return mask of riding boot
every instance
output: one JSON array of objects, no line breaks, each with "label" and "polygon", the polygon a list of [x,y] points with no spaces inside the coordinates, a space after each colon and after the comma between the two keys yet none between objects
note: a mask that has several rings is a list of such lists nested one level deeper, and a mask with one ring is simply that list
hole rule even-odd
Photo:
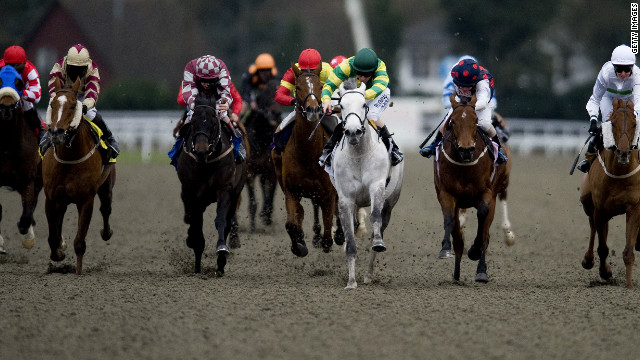
[{"label": "riding boot", "polygon": [[119,144],[108,127],[107,126],[100,113],[97,113],[92,121],[94,123],[99,127],[103,134],[102,138],[104,139],[107,144],[110,150],[106,160],[107,162],[111,158],[116,158],[119,154],[120,151]]},{"label": "riding boot", "polygon": [[342,139],[344,127],[342,122],[339,122],[332,134],[329,140],[325,145],[322,153],[319,159],[319,165],[322,166],[327,165],[331,165],[331,154],[336,144]]},{"label": "riding boot", "polygon": [[585,159],[580,162],[577,166],[577,169],[584,173],[588,172],[590,168],[591,162],[595,157],[597,150],[597,142],[600,136],[594,136],[590,141],[588,145],[587,150],[585,154]]},{"label": "riding boot", "polygon": [[282,128],[278,131],[274,132],[273,136],[273,140],[272,147],[275,150],[276,154],[281,154],[284,150],[287,143],[292,133],[293,126],[287,126]]},{"label": "riding boot", "polygon": [[441,132],[439,131],[438,130],[436,137],[433,142],[429,145],[424,147],[419,150],[419,154],[423,156],[424,157],[428,158],[434,155],[435,155],[436,149],[440,144],[442,140],[443,136]]},{"label": "riding boot", "polygon": [[497,155],[496,164],[499,165],[506,163],[508,159],[501,150],[502,150],[501,143],[499,138],[497,134],[491,139],[498,145],[498,151]]},{"label": "riding boot", "polygon": [[44,157],[45,154],[47,150],[51,147],[52,143],[51,134],[49,131],[45,131],[42,136],[39,143],[39,149],[40,155]]},{"label": "riding boot", "polygon": [[24,112],[24,116],[25,120],[30,127],[36,132],[38,137],[38,141],[40,142],[44,134],[45,130],[40,120],[35,107]]},{"label": "riding boot", "polygon": [[379,133],[382,139],[386,146],[388,151],[390,150],[390,155],[391,165],[394,166],[398,165],[399,163],[403,161],[403,154],[393,139],[391,134],[390,134],[386,125],[379,129]]}]

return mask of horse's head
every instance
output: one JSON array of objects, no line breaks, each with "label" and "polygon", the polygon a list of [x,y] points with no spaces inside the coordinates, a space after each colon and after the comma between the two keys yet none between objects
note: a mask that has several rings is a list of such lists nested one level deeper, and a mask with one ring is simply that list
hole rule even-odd
[{"label": "horse's head", "polygon": [[453,110],[448,122],[448,126],[452,129],[454,144],[462,160],[467,162],[472,160],[476,145],[476,138],[478,119],[475,109],[476,99],[475,94],[468,102],[465,98],[459,102],[455,99],[457,94],[453,93],[450,98]]},{"label": "horse's head", "polygon": [[610,118],[611,130],[609,135],[606,127],[603,123],[603,137],[605,137],[605,146],[608,142],[606,137],[612,135],[613,139],[613,145],[608,145],[609,149],[613,150],[619,163],[624,165],[629,164],[632,150],[637,149],[639,132],[638,132],[634,110],[634,105],[631,99],[625,101],[621,99],[613,99],[613,110]]},{"label": "horse's head", "polygon": [[322,62],[313,70],[300,69],[294,64],[292,67],[295,75],[296,105],[296,110],[302,114],[308,122],[315,122],[319,120],[323,112],[321,100],[322,84],[319,77],[322,67]]},{"label": "horse's head", "polygon": [[368,109],[366,104],[365,97],[366,84],[362,83],[360,87],[357,87],[357,82],[355,78],[351,78],[340,85],[340,100],[339,104],[343,118],[345,135],[351,145],[355,145],[359,144],[361,139],[365,132],[366,128],[366,118]]},{"label": "horse's head", "polygon": [[68,147],[77,133],[77,129],[81,122],[82,116],[82,103],[78,101],[76,95],[81,84],[78,78],[71,88],[65,87],[61,87],[59,79],[56,79],[54,86],[54,92],[51,98],[47,109],[46,120],[48,128],[52,135],[52,142],[57,145],[66,144]]},{"label": "horse's head", "polygon": [[190,123],[189,134],[186,141],[187,151],[195,156],[196,160],[200,162],[205,162],[210,155],[212,155],[221,139],[221,123],[217,116],[216,105],[215,98],[199,93],[194,102],[194,108]]},{"label": "horse's head", "polygon": [[281,105],[275,100],[275,94],[280,84],[280,81],[276,79],[272,79],[267,83],[257,97],[256,100],[258,107],[258,111],[264,118],[269,126],[273,128],[274,130],[281,121],[282,109]]}]

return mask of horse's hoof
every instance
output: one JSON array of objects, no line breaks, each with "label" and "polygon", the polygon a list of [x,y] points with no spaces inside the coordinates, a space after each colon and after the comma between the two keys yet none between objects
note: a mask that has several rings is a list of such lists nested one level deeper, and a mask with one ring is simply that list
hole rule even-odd
[{"label": "horse's hoof", "polygon": [[487,274],[485,273],[477,273],[475,277],[475,281],[477,282],[486,283],[489,281],[489,278]]},{"label": "horse's hoof", "polygon": [[29,226],[28,230],[24,235],[23,239],[22,240],[23,247],[27,249],[31,249],[34,246],[35,242],[35,235],[33,230],[33,226]]},{"label": "horse's hoof", "polygon": [[223,244],[224,245],[219,245],[216,250],[216,254],[224,256],[226,256],[229,254],[229,250],[227,246]]},{"label": "horse's hoof", "polygon": [[318,234],[315,234],[312,241],[312,246],[315,248],[320,248],[322,245],[322,236]]},{"label": "horse's hoof", "polygon": [[50,254],[50,258],[52,261],[59,262],[65,259],[66,255],[62,252],[58,250],[58,251],[53,252]]},{"label": "horse's hoof", "polygon": [[387,248],[386,247],[383,241],[379,240],[380,241],[374,241],[374,242],[371,248],[372,248],[373,251],[378,252],[385,252]]},{"label": "horse's hoof", "polygon": [[105,233],[104,229],[102,229],[101,231],[100,229],[100,234],[103,240],[106,241],[110,239],[113,233],[113,232],[110,228],[109,231]]},{"label": "horse's hoof", "polygon": [[507,246],[511,246],[514,245],[515,241],[515,236],[513,232],[509,230],[505,232],[505,243]]},{"label": "horse's hoof", "polygon": [[474,246],[471,246],[468,251],[468,256],[470,260],[476,261],[480,259],[481,258],[482,250]]},{"label": "horse's hoof", "polygon": [[304,257],[308,255],[308,250],[305,244],[297,243],[294,247],[292,244],[291,250],[293,254],[299,257]]},{"label": "horse's hoof", "polygon": [[603,271],[601,270],[599,274],[600,274],[600,277],[604,280],[610,280],[612,278],[612,274],[611,270],[607,270]]},{"label": "horse's hoof", "polygon": [[354,279],[353,281],[349,281],[346,287],[344,288],[347,289],[356,289],[357,287],[357,283]]},{"label": "horse's hoof", "polygon": [[589,270],[593,268],[594,264],[594,263],[593,259],[587,260],[588,259],[583,259],[582,263],[582,267],[585,269]]},{"label": "horse's hoof", "polygon": [[438,258],[441,259],[445,259],[452,258],[454,257],[454,253],[450,250],[448,250],[442,249],[439,253]]}]

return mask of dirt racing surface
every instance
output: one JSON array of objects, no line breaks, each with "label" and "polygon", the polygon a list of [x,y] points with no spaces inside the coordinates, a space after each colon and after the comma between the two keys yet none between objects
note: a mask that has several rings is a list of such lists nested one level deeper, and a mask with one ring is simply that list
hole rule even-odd
[{"label": "dirt racing surface", "polygon": [[[107,243],[100,239],[101,221],[97,198],[84,259],[84,275],[76,276],[73,246],[77,212],[71,205],[65,218],[64,235],[69,245],[64,262],[50,263],[43,192],[36,211],[36,245],[30,250],[23,249],[16,225],[20,214],[18,195],[2,188],[0,198],[3,207],[1,227],[8,253],[0,256],[0,359],[258,359],[505,359],[617,359],[637,358],[639,290],[625,290],[622,252],[624,245],[624,220],[621,216],[610,222],[609,241],[614,282],[601,282],[597,268],[585,271],[580,264],[588,243],[588,223],[577,197],[582,173],[568,174],[573,158],[515,157],[509,190],[509,216],[517,239],[513,247],[506,247],[499,226],[503,210],[497,207],[488,259],[489,284],[474,283],[476,263],[463,256],[460,282],[453,282],[453,259],[438,260],[443,222],[433,186],[432,161],[410,154],[406,157],[404,189],[384,237],[388,250],[377,257],[372,284],[363,284],[362,278],[369,258],[368,239],[358,240],[357,290],[345,290],[347,269],[344,251],[335,245],[328,255],[313,247],[306,258],[297,258],[289,251],[290,241],[284,227],[285,215],[282,192],[277,192],[273,227],[259,225],[257,233],[248,233],[247,204],[244,198],[239,219],[242,248],[233,250],[222,278],[215,277],[214,206],[205,215],[207,245],[201,274],[193,274],[193,253],[185,244],[187,227],[184,223],[179,183],[174,169],[168,165],[119,163],[111,222],[114,235]],[[310,247],[312,209],[306,199],[305,237]],[[475,220],[469,219],[465,233],[467,246],[475,235]],[[640,287],[640,271],[634,266],[634,285]]]}]

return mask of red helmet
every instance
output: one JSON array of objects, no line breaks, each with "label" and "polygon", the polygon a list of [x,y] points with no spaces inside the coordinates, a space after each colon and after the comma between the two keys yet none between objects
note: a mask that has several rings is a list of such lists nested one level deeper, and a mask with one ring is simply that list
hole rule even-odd
[{"label": "red helmet", "polygon": [[4,52],[3,58],[6,64],[18,64],[26,62],[27,59],[25,51],[22,47],[14,45],[7,48]]},{"label": "red helmet", "polygon": [[315,69],[321,62],[321,55],[317,50],[313,49],[306,49],[301,52],[298,61],[298,67],[301,69]]},{"label": "red helmet", "polygon": [[330,64],[334,69],[336,67],[345,60],[347,59],[345,56],[339,55],[331,59]]}]

